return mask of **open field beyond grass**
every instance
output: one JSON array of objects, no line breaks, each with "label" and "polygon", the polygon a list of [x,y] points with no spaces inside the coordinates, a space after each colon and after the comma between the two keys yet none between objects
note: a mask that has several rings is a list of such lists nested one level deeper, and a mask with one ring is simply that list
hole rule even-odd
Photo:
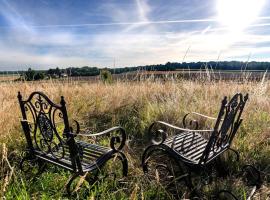
[{"label": "open field beyond grass", "polygon": [[19,74],[15,74],[11,75],[0,74],[0,82],[1,82],[13,81],[19,78],[20,77]]},{"label": "open field beyond grass", "polygon": [[[180,81],[154,82],[150,81],[140,82],[117,82],[106,85],[101,82],[93,83],[83,83],[77,82],[63,83],[54,81],[26,83],[19,82],[15,83],[0,83],[0,143],[1,147],[0,190],[0,196],[9,199],[56,199],[67,198],[65,193],[64,186],[70,174],[65,171],[51,167],[35,180],[31,181],[18,169],[18,163],[21,158],[25,143],[20,122],[21,115],[17,99],[17,92],[20,91],[25,98],[33,91],[42,91],[56,102],[60,102],[60,96],[64,96],[66,101],[70,120],[76,119],[94,131],[100,131],[119,124],[125,128],[129,137],[129,141],[125,151],[128,157],[129,165],[129,175],[125,185],[113,187],[108,179],[91,189],[86,199],[165,199],[170,198],[161,186],[147,181],[140,166],[141,155],[148,142],[145,136],[149,125],[156,120],[162,120],[182,127],[182,118],[187,112],[195,111],[211,116],[217,116],[223,96],[231,97],[236,92],[250,93],[250,97],[243,115],[244,120],[233,143],[233,147],[239,151],[241,156],[241,162],[236,164],[235,169],[239,169],[242,164],[247,163],[253,164],[263,171],[264,183],[262,187],[256,194],[256,199],[269,199],[270,190],[270,82],[266,81],[258,82],[245,82],[241,84],[234,82],[212,82]],[[240,181],[232,177],[233,183],[224,180],[220,181],[219,189],[234,185],[233,190],[239,196],[245,196],[246,187],[241,186]]]}]

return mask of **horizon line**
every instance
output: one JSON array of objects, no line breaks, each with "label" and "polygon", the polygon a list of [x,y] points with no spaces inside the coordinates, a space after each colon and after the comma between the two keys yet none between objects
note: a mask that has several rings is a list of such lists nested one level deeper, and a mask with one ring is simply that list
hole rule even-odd
[{"label": "horizon line", "polygon": [[[27,27],[36,28],[51,28],[60,27],[58,28],[65,27],[78,27],[97,26],[112,26],[131,25],[138,25],[157,24],[161,24],[180,23],[189,23],[208,22],[217,22],[220,20],[217,18],[206,18],[204,19],[191,19],[173,20],[169,20],[149,21],[145,21],[125,22],[121,22],[101,23],[93,23],[73,24],[61,24],[41,25],[31,25],[11,26],[0,26],[0,28],[8,29],[17,28],[23,28]],[[257,19],[262,20],[270,19],[270,16],[264,16],[260,17],[255,18]],[[261,25],[270,25],[267,23],[265,23]],[[252,25],[252,24],[248,26],[256,26],[256,24]]]},{"label": "horizon line", "polygon": [[[153,64],[145,65],[141,66],[141,65],[126,67],[128,68],[137,67],[137,68],[149,66],[153,65],[165,65],[168,63],[177,63],[181,64],[186,63],[186,64],[195,63],[204,63],[206,64],[210,62],[218,63],[223,62],[233,62],[246,63],[250,63],[254,62],[259,63],[269,63],[270,65],[270,61],[250,61],[228,60],[225,60],[221,61],[193,61],[187,62],[171,62],[169,61],[163,64]],[[90,66],[84,65],[84,66],[77,67],[79,66],[61,67],[50,68],[44,69],[35,69],[32,67],[28,67],[28,69],[30,68],[37,71],[46,71],[44,70],[59,68],[59,69],[76,68],[89,67],[93,68],[95,67],[99,69],[104,69],[108,68],[109,69],[126,68],[125,66],[111,67],[104,67]],[[0,68],[0,72],[18,72],[27,71],[27,69],[23,70],[1,70]],[[258,71],[266,71],[264,70],[255,70]],[[170,71],[169,69],[168,71]]]}]

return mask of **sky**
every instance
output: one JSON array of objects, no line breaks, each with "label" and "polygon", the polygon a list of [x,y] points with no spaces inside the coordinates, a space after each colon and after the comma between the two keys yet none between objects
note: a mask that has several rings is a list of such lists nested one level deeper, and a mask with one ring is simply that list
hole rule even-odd
[{"label": "sky", "polygon": [[266,0],[129,0],[17,0],[0,0],[0,70],[24,70],[30,67],[34,69],[45,69],[52,68],[57,66],[61,68],[70,67],[92,66],[101,67],[124,67],[154,64],[163,64],[167,62],[202,62],[222,60],[261,61],[270,61],[270,3]]}]

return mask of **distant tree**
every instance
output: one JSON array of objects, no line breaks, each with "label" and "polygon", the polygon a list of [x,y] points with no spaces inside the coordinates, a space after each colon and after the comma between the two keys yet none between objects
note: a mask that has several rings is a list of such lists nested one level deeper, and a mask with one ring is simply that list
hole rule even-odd
[{"label": "distant tree", "polygon": [[25,72],[24,77],[24,79],[27,81],[33,81],[34,79],[34,78],[36,72],[30,68],[27,68],[29,69]]},{"label": "distant tree", "polygon": [[46,74],[51,77],[53,77],[55,74],[55,69],[49,69]]},{"label": "distant tree", "polygon": [[45,78],[45,74],[42,72],[35,72],[37,71],[30,69],[32,68],[28,68],[28,69],[23,75],[23,79],[27,81],[30,81],[41,80]]},{"label": "distant tree", "polygon": [[[104,72],[96,67],[90,67],[86,66],[80,67],[70,67],[65,69],[69,76],[95,76],[110,72],[110,74],[119,74],[134,71],[140,70],[155,71],[171,71],[184,69],[195,70],[204,70],[208,66],[214,70],[266,70],[270,68],[270,62],[255,62],[253,61],[248,63],[239,61],[218,61],[220,62],[212,61],[206,62],[208,63],[202,62],[188,62],[190,63],[184,62],[180,63],[174,62],[168,62],[164,64],[148,65],[144,66],[130,67],[122,67],[111,69],[105,69],[109,72]],[[64,71],[57,68],[55,69],[49,69],[46,74],[51,77],[60,77]]]},{"label": "distant tree", "polygon": [[46,76],[45,75],[43,72],[36,72],[35,77],[34,75],[34,80],[41,80],[45,79]]},{"label": "distant tree", "polygon": [[112,83],[112,76],[111,72],[107,69],[102,69],[100,74],[101,78],[101,80],[105,83]]},{"label": "distant tree", "polygon": [[60,79],[61,75],[61,70],[57,67],[55,70],[55,73]]}]

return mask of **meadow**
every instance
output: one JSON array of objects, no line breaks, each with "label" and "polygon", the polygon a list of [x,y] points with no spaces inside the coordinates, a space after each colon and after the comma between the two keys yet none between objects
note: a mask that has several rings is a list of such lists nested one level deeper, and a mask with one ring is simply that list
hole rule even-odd
[{"label": "meadow", "polygon": [[[119,124],[125,128],[129,137],[127,145],[124,151],[127,155],[129,163],[129,176],[126,180],[125,185],[116,186],[110,182],[109,178],[103,181],[92,188],[87,196],[75,195],[71,198],[100,199],[165,199],[173,198],[160,185],[147,180],[140,166],[140,161],[143,150],[149,142],[147,138],[147,129],[153,121],[160,120],[181,126],[182,118],[188,112],[195,111],[211,116],[217,116],[221,101],[224,96],[230,97],[237,92],[249,93],[250,98],[243,114],[244,120],[233,143],[233,147],[240,152],[241,159],[239,163],[234,163],[234,168],[238,169],[245,163],[253,164],[262,171],[263,179],[263,185],[256,193],[254,199],[268,199],[270,195],[270,81],[263,79],[259,81],[244,81],[240,83],[235,81],[196,81],[176,79],[164,80],[153,80],[149,79],[142,81],[115,81],[109,84],[105,84],[101,81],[91,82],[70,81],[64,82],[53,80],[38,82],[6,82],[0,83],[0,163],[0,197],[4,199],[68,199],[64,187],[70,174],[63,170],[50,167],[41,175],[34,180],[29,180],[26,174],[20,172],[18,165],[25,147],[25,141],[22,133],[20,121],[21,114],[19,108],[16,92],[20,91],[25,98],[33,91],[42,91],[56,102],[60,102],[60,96],[64,96],[67,103],[67,107],[70,118],[77,119],[80,123],[94,131],[100,131]],[[223,179],[218,187],[222,189],[230,186],[240,199],[245,199],[249,188],[242,186],[239,179],[232,176],[233,183]]]},{"label": "meadow", "polygon": [[5,74],[0,74],[0,82],[12,81],[20,77],[19,76],[18,74],[11,74],[13,75]]}]

